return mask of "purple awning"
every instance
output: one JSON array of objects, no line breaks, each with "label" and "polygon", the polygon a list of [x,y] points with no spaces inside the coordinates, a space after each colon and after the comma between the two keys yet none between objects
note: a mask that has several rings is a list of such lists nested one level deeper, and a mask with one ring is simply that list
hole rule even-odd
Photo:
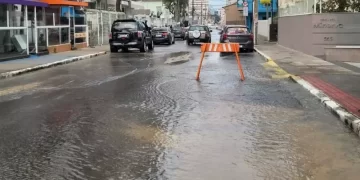
[{"label": "purple awning", "polygon": [[0,3],[11,4],[17,4],[31,6],[38,6],[45,7],[49,5],[46,3],[40,2],[36,0],[0,0]]}]

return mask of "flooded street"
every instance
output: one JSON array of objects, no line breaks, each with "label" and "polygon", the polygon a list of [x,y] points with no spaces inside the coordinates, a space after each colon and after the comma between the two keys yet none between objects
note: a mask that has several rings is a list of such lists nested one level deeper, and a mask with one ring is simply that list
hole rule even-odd
[{"label": "flooded street", "polygon": [[[174,45],[156,46],[154,52],[144,53],[135,52],[110,54],[61,66],[2,80],[0,87],[0,179],[27,179],[130,180],[156,179],[193,180],[233,180],[237,179],[252,180],[358,180],[360,175],[360,139],[341,123],[312,96],[298,85],[287,79],[279,78],[272,78],[272,72],[264,67],[265,61],[256,53],[242,53],[240,57],[243,65],[246,80],[241,82],[234,55],[222,57],[217,53],[206,54],[200,81],[194,80],[201,53],[199,46],[188,46],[182,41],[177,41]],[[190,55],[190,60],[179,63],[166,63],[171,57]],[[213,43],[219,40],[217,32],[213,32]]]}]

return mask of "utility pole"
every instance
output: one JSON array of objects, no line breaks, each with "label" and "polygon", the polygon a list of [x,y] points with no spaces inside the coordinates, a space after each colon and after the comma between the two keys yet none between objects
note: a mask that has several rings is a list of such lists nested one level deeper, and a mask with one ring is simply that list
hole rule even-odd
[{"label": "utility pole", "polygon": [[255,43],[256,45],[258,44],[257,39],[258,23],[258,0],[254,0],[253,3],[254,3],[253,6],[253,22],[252,27],[254,28],[252,28],[254,36]]},{"label": "utility pole", "polygon": [[194,4],[194,0],[192,0],[192,10],[191,8],[192,19],[191,23],[195,22],[194,21],[194,11],[195,9]]},{"label": "utility pole", "polygon": [[202,24],[202,1],[201,1],[200,14],[200,24]]},{"label": "utility pole", "polygon": [[175,16],[176,18],[175,19],[178,23],[180,20],[180,0],[177,0],[176,3],[176,7]]}]

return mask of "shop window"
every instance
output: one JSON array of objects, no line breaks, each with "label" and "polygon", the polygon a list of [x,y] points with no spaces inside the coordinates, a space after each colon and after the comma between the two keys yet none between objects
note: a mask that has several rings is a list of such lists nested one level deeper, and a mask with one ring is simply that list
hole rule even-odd
[{"label": "shop window", "polygon": [[63,44],[69,43],[69,32],[70,28],[61,28],[60,31],[61,36],[60,37],[60,43]]},{"label": "shop window", "polygon": [[26,24],[24,24],[25,16],[25,6],[21,5],[10,5],[8,6],[9,14],[9,27],[22,27]]},{"label": "shop window", "polygon": [[79,10],[75,9],[75,25],[86,25],[86,21],[85,14],[82,10]]},{"label": "shop window", "polygon": [[46,29],[45,28],[41,28],[41,30],[39,27],[37,34],[38,32],[38,46],[45,46],[45,47],[47,46],[46,41],[47,36],[46,31]]},{"label": "shop window", "polygon": [[61,7],[60,10],[59,18],[60,20],[58,24],[56,21],[56,25],[68,25],[69,23],[69,19],[70,9],[67,7]]},{"label": "shop window", "polygon": [[43,9],[45,9],[45,21],[47,26],[54,26],[55,24],[59,24],[60,19],[59,15],[60,17],[60,7],[48,7]]},{"label": "shop window", "polygon": [[7,4],[0,4],[0,27],[7,27]]},{"label": "shop window", "polygon": [[75,27],[75,42],[77,43],[81,43],[86,42],[86,27]]},{"label": "shop window", "polygon": [[58,28],[48,28],[48,45],[50,46],[55,45],[59,45],[60,43],[60,29]]},{"label": "shop window", "polygon": [[[25,11],[25,6],[21,5],[13,4],[0,4],[0,27],[6,27],[9,25],[10,28],[11,27],[24,27]],[[8,14],[7,15],[7,10],[10,13]],[[9,24],[8,23],[8,17],[9,19]]]},{"label": "shop window", "polygon": [[0,30],[0,51],[1,57],[14,55],[19,54],[26,54],[27,48],[26,40],[26,36],[23,30]]},{"label": "shop window", "polygon": [[37,25],[40,26],[45,26],[45,14],[43,10],[43,8],[39,7],[36,8],[36,13]]}]

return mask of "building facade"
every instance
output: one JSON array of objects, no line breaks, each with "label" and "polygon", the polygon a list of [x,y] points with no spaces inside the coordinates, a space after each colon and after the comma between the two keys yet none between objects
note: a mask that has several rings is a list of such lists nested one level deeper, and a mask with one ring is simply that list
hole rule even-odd
[{"label": "building facade", "polygon": [[225,12],[225,18],[226,16],[225,23],[227,25],[244,25],[246,20],[246,18],[241,11],[238,10],[237,3],[233,3],[233,4],[228,5],[224,7],[223,8]]},{"label": "building facade", "polygon": [[[266,15],[268,11],[268,16],[269,18],[274,17],[276,17],[278,13],[277,0],[272,0],[271,2],[271,6],[267,7],[260,3],[260,0],[256,0],[258,1],[258,20],[266,20],[267,15]],[[253,16],[253,0],[247,0],[248,6],[248,15],[246,19],[246,23],[249,29],[252,30]]]},{"label": "building facade", "polygon": [[233,4],[237,2],[237,0],[226,0],[226,5],[228,5]]},{"label": "building facade", "polygon": [[60,52],[70,50],[75,47],[79,48],[87,46],[86,27],[86,23],[84,14],[82,8],[89,6],[86,2],[73,1],[67,0],[0,0],[0,53],[2,58],[10,59],[29,56],[31,54],[40,54],[43,52]]},{"label": "building facade", "polygon": [[225,9],[223,8],[219,9],[218,11],[220,18],[220,25],[222,26],[226,25],[226,16]]},{"label": "building facade", "polygon": [[[337,46],[360,46],[360,13],[356,12],[347,12],[323,13],[319,5],[314,9],[314,1],[310,0],[297,0],[291,1],[283,0],[279,0],[278,34],[278,43],[282,45],[313,56],[321,57],[325,57],[325,49],[331,49]],[[339,52],[339,49],[335,50]]]},{"label": "building facade", "polygon": [[205,24],[207,23],[210,16],[209,1],[210,0],[189,0],[189,14],[192,14],[192,10],[194,6],[194,20],[200,24],[200,23]]}]

